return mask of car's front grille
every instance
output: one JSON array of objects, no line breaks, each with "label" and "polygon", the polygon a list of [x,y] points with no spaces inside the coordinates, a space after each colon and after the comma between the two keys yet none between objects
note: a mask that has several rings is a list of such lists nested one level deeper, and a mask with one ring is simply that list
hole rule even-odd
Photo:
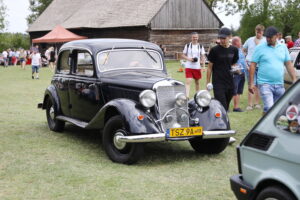
[{"label": "car's front grille", "polygon": [[168,122],[166,119],[161,121],[162,125],[164,129],[165,130],[169,128],[177,128],[178,126],[183,127],[188,127],[189,125],[189,118],[188,116],[186,120],[182,120],[181,116],[185,114],[188,115],[188,107],[187,102],[185,106],[180,107],[176,105],[176,94],[181,93],[185,94],[185,89],[184,85],[176,85],[172,86],[162,86],[158,87],[156,91],[157,93],[158,105],[159,109],[160,119],[161,119],[167,115],[170,115],[172,118],[172,120]]}]

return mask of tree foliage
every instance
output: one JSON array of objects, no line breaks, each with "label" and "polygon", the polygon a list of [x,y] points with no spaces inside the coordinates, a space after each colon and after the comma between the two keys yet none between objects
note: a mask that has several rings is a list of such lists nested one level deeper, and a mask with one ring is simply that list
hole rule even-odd
[{"label": "tree foliage", "polygon": [[29,49],[30,47],[30,39],[28,34],[16,33],[0,33],[0,51],[1,53],[4,49],[13,48],[15,49],[20,48]]},{"label": "tree foliage", "polygon": [[247,8],[249,4],[248,0],[205,0],[206,2],[209,6],[211,8],[216,12],[225,12],[226,15],[232,15],[238,12],[242,12],[247,9]]},{"label": "tree foliage", "polygon": [[7,21],[5,20],[7,7],[5,5],[3,2],[3,0],[0,0],[0,31],[4,31],[6,26],[7,26]]},{"label": "tree foliage", "polygon": [[29,0],[30,6],[29,4],[29,9],[31,12],[31,13],[27,18],[27,20],[28,24],[32,24],[42,13],[49,5],[53,0]]},{"label": "tree foliage", "polygon": [[274,25],[277,27],[282,31],[284,35],[288,35],[297,36],[299,31],[300,31],[300,4],[299,0],[276,0],[276,7],[274,8],[273,15],[272,14]]},{"label": "tree foliage", "polygon": [[295,38],[300,30],[300,20],[299,22],[300,14],[300,7],[299,0],[256,0],[255,2],[247,7],[240,24],[240,29],[239,27],[238,34],[242,37],[243,41],[249,37],[254,35],[254,29],[257,24],[262,24],[266,27],[270,26],[274,26],[278,28],[284,35],[293,35]]}]

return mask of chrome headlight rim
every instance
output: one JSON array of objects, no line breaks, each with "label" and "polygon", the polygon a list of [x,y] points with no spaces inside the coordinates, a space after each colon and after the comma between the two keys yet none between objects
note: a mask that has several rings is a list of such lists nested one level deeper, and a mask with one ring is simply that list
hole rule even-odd
[{"label": "chrome headlight rim", "polygon": [[148,90],[150,89],[146,90],[145,90],[141,92],[139,96],[139,100],[142,105],[147,108],[150,108],[154,106],[156,102],[156,93],[152,90]]},{"label": "chrome headlight rim", "polygon": [[185,94],[183,93],[177,93],[175,99],[176,99],[175,102],[177,106],[182,107],[186,105],[187,103],[187,98]]},{"label": "chrome headlight rim", "polygon": [[210,94],[207,90],[201,90],[199,91],[195,94],[194,99],[198,106],[203,107],[207,107],[210,103],[212,98]]}]

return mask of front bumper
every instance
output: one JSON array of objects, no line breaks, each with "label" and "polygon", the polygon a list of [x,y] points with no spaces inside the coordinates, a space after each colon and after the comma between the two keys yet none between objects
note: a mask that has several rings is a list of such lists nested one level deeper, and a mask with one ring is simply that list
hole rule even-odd
[{"label": "front bumper", "polygon": [[238,200],[254,200],[255,198],[256,193],[255,189],[251,186],[244,182],[241,174],[239,174],[232,176],[230,179],[231,188],[235,195]]},{"label": "front bumper", "polygon": [[[117,142],[136,143],[154,142],[158,142],[170,140],[166,137],[166,133],[158,133],[154,134],[137,135],[125,136],[116,136],[116,138]],[[236,134],[236,131],[232,130],[219,130],[215,131],[203,131],[202,139],[210,139],[227,138],[232,136]],[[190,139],[185,137],[186,138],[178,138],[178,140],[185,140]]]}]

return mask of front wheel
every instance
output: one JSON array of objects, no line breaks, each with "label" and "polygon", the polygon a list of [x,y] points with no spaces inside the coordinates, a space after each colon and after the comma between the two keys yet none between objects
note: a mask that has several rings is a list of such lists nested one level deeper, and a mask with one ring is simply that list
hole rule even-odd
[{"label": "front wheel", "polygon": [[144,145],[139,143],[126,143],[117,141],[116,138],[118,136],[123,136],[127,135],[127,134],[124,128],[123,118],[119,115],[117,115],[110,118],[105,125],[103,132],[103,141],[102,139],[104,149],[109,158],[114,162],[126,164],[132,164],[138,161],[139,159],[143,154],[144,149]]},{"label": "front wheel", "polygon": [[63,131],[65,124],[65,122],[60,120],[56,119],[57,114],[57,110],[51,98],[52,97],[49,97],[46,102],[46,114],[48,125],[50,129],[51,130],[57,132]]},{"label": "front wheel", "polygon": [[270,200],[268,199],[277,200],[296,200],[296,199],[288,190],[283,187],[277,186],[271,186],[262,190],[258,195],[256,199],[259,200]]},{"label": "front wheel", "polygon": [[200,137],[197,137],[190,140],[189,141],[192,147],[195,151],[199,153],[210,154],[218,154],[222,152],[227,146],[229,142],[229,138],[211,139],[207,139],[205,140]]}]

